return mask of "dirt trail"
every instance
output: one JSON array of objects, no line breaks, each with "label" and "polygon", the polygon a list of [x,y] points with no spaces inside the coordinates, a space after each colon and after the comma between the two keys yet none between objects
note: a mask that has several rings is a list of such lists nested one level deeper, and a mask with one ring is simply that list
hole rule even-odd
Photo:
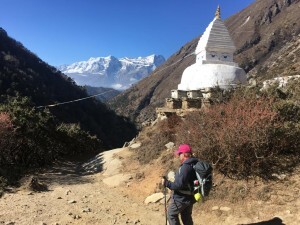
[{"label": "dirt trail", "polygon": [[[156,182],[160,180],[159,176],[161,172],[160,163],[154,162],[148,165],[144,165],[142,171],[139,164],[131,158],[132,152],[127,148],[111,150],[101,154],[79,167],[75,162],[62,162],[57,164],[37,175],[40,181],[48,185],[50,191],[44,192],[31,192],[25,185],[12,193],[6,193],[0,200],[0,224],[49,225],[85,224],[116,225],[132,224],[145,225],[165,225],[164,205],[158,203],[145,205],[144,201],[147,196],[157,191]],[[211,199],[204,204],[194,206],[193,217],[196,225],[204,224],[209,225],[237,225],[241,224],[272,225],[300,225],[300,169],[285,183],[280,182],[269,184],[270,188],[266,189],[261,186],[253,186],[253,194],[263,193],[262,199],[251,198],[240,200],[235,203]],[[269,200],[264,200],[263,197],[268,197]]]},{"label": "dirt trail", "polygon": [[143,204],[143,202],[136,202],[129,198],[122,188],[108,186],[102,181],[109,176],[119,174],[119,160],[113,159],[114,153],[120,152],[120,149],[112,151],[105,152],[93,163],[96,168],[95,163],[103,163],[103,172],[83,176],[75,172],[77,167],[72,163],[66,163],[52,168],[44,173],[38,175],[41,181],[48,184],[50,191],[38,193],[23,188],[16,191],[16,193],[7,193],[0,200],[0,224],[22,224],[26,225],[33,224],[99,224],[107,225],[112,224],[161,224],[164,219],[164,213]]}]

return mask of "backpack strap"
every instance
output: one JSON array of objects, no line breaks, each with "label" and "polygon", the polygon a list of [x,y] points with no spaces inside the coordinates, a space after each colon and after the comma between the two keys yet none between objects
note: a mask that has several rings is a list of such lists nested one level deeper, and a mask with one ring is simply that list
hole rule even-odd
[{"label": "backpack strap", "polygon": [[186,190],[175,190],[178,192],[182,194],[188,195],[192,195],[194,194],[190,191]]}]

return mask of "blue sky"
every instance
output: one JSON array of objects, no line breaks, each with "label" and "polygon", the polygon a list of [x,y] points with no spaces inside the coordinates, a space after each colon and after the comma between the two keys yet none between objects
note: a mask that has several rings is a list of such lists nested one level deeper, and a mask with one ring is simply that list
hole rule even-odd
[{"label": "blue sky", "polygon": [[78,61],[86,60],[91,57],[105,56],[112,55],[118,57],[131,57],[146,56],[152,54],[160,54],[167,58],[181,48],[184,44],[203,33],[208,24],[213,19],[218,3],[221,7],[221,18],[225,19],[251,4],[255,0],[137,0],[0,0],[0,27],[4,28],[10,36],[19,41],[27,48],[38,55],[41,59],[52,65],[57,66],[63,64],[68,64]]}]

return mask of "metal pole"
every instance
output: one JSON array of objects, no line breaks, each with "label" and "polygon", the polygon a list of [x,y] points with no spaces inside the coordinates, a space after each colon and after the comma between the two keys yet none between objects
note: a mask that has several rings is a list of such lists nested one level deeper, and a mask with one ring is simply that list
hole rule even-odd
[{"label": "metal pole", "polygon": [[167,190],[165,186],[164,187],[164,196],[165,210],[165,216],[166,222],[165,220],[165,225],[167,225],[168,222],[166,221],[168,220],[167,217],[167,203],[166,194]]}]

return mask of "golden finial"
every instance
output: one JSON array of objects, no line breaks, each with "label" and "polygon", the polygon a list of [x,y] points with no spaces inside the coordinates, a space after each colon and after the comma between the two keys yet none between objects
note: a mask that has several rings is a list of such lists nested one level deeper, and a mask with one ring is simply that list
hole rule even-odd
[{"label": "golden finial", "polygon": [[218,5],[215,15],[215,18],[220,19],[221,15],[220,5]]}]

